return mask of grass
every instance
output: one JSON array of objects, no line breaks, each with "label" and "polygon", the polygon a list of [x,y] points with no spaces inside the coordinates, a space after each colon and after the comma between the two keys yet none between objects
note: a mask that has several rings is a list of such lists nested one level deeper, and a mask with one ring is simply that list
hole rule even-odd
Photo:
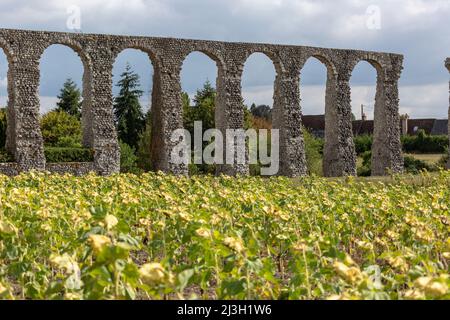
[{"label": "grass", "polygon": [[438,163],[440,160],[444,155],[445,154],[405,154],[405,156],[409,156],[414,157],[414,158],[425,162],[430,165]]}]

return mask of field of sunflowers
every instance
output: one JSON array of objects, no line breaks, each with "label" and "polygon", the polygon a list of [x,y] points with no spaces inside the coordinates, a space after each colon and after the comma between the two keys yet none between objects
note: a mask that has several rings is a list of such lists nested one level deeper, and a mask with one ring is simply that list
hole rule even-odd
[{"label": "field of sunflowers", "polygon": [[413,181],[408,177],[395,177],[385,182],[350,178],[330,180],[314,177],[300,179],[244,177],[240,178],[199,176],[190,178],[151,173],[138,176],[123,174],[107,177],[91,175],[84,177],[61,176],[32,172],[13,178],[0,176],[0,299],[450,299],[449,265],[450,261],[450,172],[442,172],[432,176],[424,173]]}]

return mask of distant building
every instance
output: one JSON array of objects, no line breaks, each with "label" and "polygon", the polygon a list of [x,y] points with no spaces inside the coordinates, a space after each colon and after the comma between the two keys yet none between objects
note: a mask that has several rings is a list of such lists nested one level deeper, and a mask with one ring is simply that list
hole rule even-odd
[{"label": "distant building", "polygon": [[302,123],[305,128],[314,136],[318,138],[324,138],[325,130],[325,116],[323,115],[303,115],[302,118]]},{"label": "distant building", "polygon": [[[409,119],[409,115],[401,115],[400,126],[402,134],[412,135],[416,135],[419,130],[424,130],[427,135],[448,135],[448,119]],[[302,118],[302,122],[305,128],[306,128],[316,137],[323,138],[325,133],[325,115],[304,115]],[[353,133],[355,136],[360,135],[372,135],[374,128],[374,120],[353,120],[352,125]]]}]

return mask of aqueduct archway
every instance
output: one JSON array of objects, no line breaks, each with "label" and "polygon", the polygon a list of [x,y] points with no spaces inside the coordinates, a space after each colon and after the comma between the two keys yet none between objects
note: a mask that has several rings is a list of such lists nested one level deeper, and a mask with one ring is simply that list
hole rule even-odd
[{"label": "aqueduct archway", "polygon": [[[448,125],[449,143],[449,159],[447,164],[447,168],[450,169],[450,121],[449,121]],[[446,67],[450,73],[450,57],[448,58],[447,58],[445,63]],[[448,119],[450,120],[450,81],[449,84],[449,106]]]},{"label": "aqueduct archway", "polygon": [[[316,57],[327,65],[326,111],[327,127],[332,132],[328,140],[329,150],[324,160],[328,164],[326,176],[356,175],[356,159],[353,141],[351,116],[350,77],[354,66],[361,60],[369,61],[377,67],[378,77],[375,131],[373,165],[376,175],[403,171],[403,161],[401,153],[398,106],[398,80],[401,74],[403,57],[397,54],[362,51],[253,43],[241,43],[163,38],[48,32],[0,29],[0,47],[4,50],[9,62],[9,74],[8,139],[7,148],[14,155],[15,164],[0,164],[0,172],[11,174],[32,169],[64,172],[82,173],[93,169],[100,174],[119,172],[120,156],[112,108],[112,69],[116,56],[126,48],[139,49],[149,54],[154,70],[152,101],[152,159],[153,169],[175,174],[187,174],[187,167],[182,164],[173,163],[169,157],[175,144],[170,138],[173,131],[183,127],[180,74],[184,58],[196,50],[212,58],[218,66],[216,110],[216,128],[222,130],[243,128],[244,112],[242,105],[241,80],[244,63],[251,54],[256,52],[265,53],[273,62],[277,73],[274,88],[273,127],[280,130],[280,175],[293,177],[305,175],[307,171],[301,121],[299,81],[300,70],[310,57]],[[48,164],[45,160],[38,120],[39,104],[38,90],[39,84],[39,59],[43,51],[52,44],[64,44],[76,51],[81,58],[85,69],[83,79],[84,104],[83,108],[84,144],[94,149],[94,163],[76,164]],[[234,175],[248,173],[248,163],[219,166],[219,173]]]}]

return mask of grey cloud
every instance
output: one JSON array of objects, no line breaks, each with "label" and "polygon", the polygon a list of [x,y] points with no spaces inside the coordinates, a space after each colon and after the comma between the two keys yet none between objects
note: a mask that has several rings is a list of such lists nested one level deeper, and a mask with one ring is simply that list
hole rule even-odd
[{"label": "grey cloud", "polygon": [[[117,0],[52,0],[46,1],[16,0],[2,0],[0,7],[0,19],[2,27],[66,31],[66,7],[75,3],[82,9],[82,32],[92,32],[211,39],[234,41],[266,42],[399,52],[405,54],[405,67],[401,81],[401,85],[409,88],[413,87],[442,86],[448,82],[448,72],[442,67],[445,57],[450,55],[450,18],[450,0],[374,0],[369,2],[361,0],[213,0],[129,0],[125,2]],[[424,90],[402,90],[401,101],[406,101],[412,113],[422,114],[424,109],[445,116],[448,102],[444,93],[436,99],[422,99],[418,94]],[[199,84],[198,78],[215,78],[215,67],[205,58],[194,59],[183,78],[183,87],[192,93]],[[244,84],[247,88],[271,85],[273,81],[273,69],[261,59],[247,77]],[[366,26],[366,10],[369,4],[379,6],[381,13],[381,30],[369,30]],[[315,65],[303,73],[302,85],[316,85],[323,82],[322,66]],[[372,82],[373,70],[366,68],[363,72],[354,74],[355,85],[365,85]],[[54,94],[60,84],[52,84],[51,77],[41,90],[47,95]],[[136,67],[144,76],[148,68],[137,58]],[[78,69],[75,62],[69,63],[65,71],[76,74]],[[46,67],[42,72],[61,73],[61,71]],[[55,56],[54,61],[67,58]],[[4,70],[0,64],[0,73]]]}]

